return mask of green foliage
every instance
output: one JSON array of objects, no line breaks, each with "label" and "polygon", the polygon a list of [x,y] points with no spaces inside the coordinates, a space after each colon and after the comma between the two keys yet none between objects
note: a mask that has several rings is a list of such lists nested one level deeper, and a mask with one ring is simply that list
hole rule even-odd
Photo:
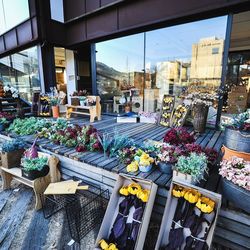
[{"label": "green foliage", "polygon": [[17,139],[13,139],[15,140],[7,141],[5,142],[2,147],[2,151],[5,152],[10,152],[18,150],[24,148],[25,145],[23,141]]},{"label": "green foliage", "polygon": [[192,176],[192,178],[195,182],[199,182],[204,177],[204,173],[207,172],[207,157],[203,154],[192,153],[188,156],[180,156],[175,166],[175,169],[180,172],[184,174],[188,174]]},{"label": "green foliage", "polygon": [[34,134],[37,132],[43,131],[41,130],[44,128],[48,128],[52,125],[52,121],[51,121],[47,119],[41,119],[33,117],[29,117],[31,118],[20,119],[18,118],[14,120],[7,130],[9,132],[14,133],[18,135],[29,135]]},{"label": "green foliage", "polygon": [[24,170],[28,171],[37,170],[41,171],[48,162],[48,158],[46,157],[42,157],[38,158],[23,158],[22,161],[22,165],[24,169]]},{"label": "green foliage", "polygon": [[4,125],[9,123],[9,121],[5,118],[0,118],[0,124]]}]

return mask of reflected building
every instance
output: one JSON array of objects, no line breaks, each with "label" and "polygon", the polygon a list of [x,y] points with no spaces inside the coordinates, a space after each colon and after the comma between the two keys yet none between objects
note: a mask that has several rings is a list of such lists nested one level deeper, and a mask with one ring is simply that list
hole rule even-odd
[{"label": "reflected building", "polygon": [[224,39],[219,39],[215,37],[209,37],[207,38],[203,38],[197,43],[192,45],[192,56],[191,60],[190,79],[193,82],[199,82],[200,85],[204,85],[209,88],[210,87],[218,87],[221,81],[222,65],[222,61],[224,45]]}]

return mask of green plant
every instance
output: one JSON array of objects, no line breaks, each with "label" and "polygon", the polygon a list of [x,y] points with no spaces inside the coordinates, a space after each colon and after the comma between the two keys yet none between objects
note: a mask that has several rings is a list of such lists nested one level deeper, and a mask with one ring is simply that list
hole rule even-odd
[{"label": "green plant", "polygon": [[9,123],[7,119],[5,118],[0,118],[0,124],[5,125]]},{"label": "green plant", "polygon": [[2,146],[2,152],[10,152],[18,150],[24,148],[25,145],[23,141],[16,139],[13,140],[5,142]]},{"label": "green plant", "polygon": [[106,157],[108,150],[112,142],[112,137],[107,133],[105,132],[101,135],[103,136],[101,136],[97,134],[97,137],[99,141],[102,146],[104,154],[104,157]]},{"label": "green plant", "polygon": [[181,156],[179,157],[177,162],[175,165],[175,169],[180,172],[184,174],[188,174],[191,175],[194,182],[199,182],[202,178],[203,180],[205,172],[207,172],[207,159],[206,155],[202,153],[200,154],[194,153],[194,152],[187,156]]},{"label": "green plant", "polygon": [[11,124],[7,130],[9,132],[14,133],[18,135],[29,135],[34,134],[38,132],[42,131],[43,128],[47,128],[51,127],[52,123],[53,122],[47,119],[41,119],[33,117],[29,117],[31,118],[20,119],[20,118],[15,119],[12,124]]},{"label": "green plant", "polygon": [[41,158],[37,157],[39,158],[23,158],[22,161],[22,166],[24,170],[29,171],[36,170],[41,171],[48,162],[48,158],[46,157],[39,157]]},{"label": "green plant", "polygon": [[60,104],[60,100],[58,96],[53,96],[53,98],[52,96],[50,100],[51,106],[58,106]]}]

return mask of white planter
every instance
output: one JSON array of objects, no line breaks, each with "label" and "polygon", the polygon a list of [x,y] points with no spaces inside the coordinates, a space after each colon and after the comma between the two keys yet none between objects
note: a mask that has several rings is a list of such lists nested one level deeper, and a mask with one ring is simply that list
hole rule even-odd
[{"label": "white planter", "polygon": [[188,174],[184,174],[178,171],[174,170],[173,171],[173,180],[175,180],[185,182],[191,184],[195,184],[192,179],[192,176]]}]

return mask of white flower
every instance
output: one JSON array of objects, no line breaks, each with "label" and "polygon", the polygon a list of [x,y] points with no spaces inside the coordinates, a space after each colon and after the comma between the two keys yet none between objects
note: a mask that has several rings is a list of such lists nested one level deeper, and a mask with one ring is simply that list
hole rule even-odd
[{"label": "white flower", "polygon": [[4,86],[4,92],[6,92],[10,90],[9,86]]}]

